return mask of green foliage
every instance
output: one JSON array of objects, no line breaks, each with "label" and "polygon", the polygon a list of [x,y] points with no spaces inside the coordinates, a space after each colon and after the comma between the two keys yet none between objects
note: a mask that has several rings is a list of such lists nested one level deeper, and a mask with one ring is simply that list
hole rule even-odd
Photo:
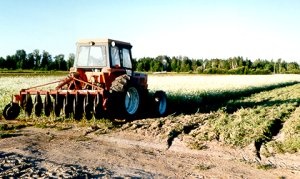
[{"label": "green foliage", "polygon": [[[229,59],[191,59],[185,56],[174,56],[171,58],[165,55],[160,55],[155,58],[151,57],[145,57],[138,59],[133,59],[133,69],[138,71],[149,72],[158,72],[162,71],[173,72],[182,72],[204,74],[264,74],[279,73],[300,74],[300,66],[295,62],[286,62],[279,58],[276,62],[267,60],[257,59],[253,62],[240,56],[228,58]],[[74,62],[75,56],[74,54],[70,54],[67,61],[62,53],[54,57],[45,50],[41,53],[37,49],[32,52],[27,54],[25,50],[21,50],[17,50],[14,55],[8,55],[6,58],[0,57],[0,69],[8,69],[10,70],[23,69],[46,70],[54,70],[65,71],[71,68]]]},{"label": "green foliage", "polygon": [[8,55],[5,60],[3,57],[0,57],[0,69],[17,70],[15,69],[26,70],[46,70],[44,71],[51,70],[56,70],[65,71],[72,67],[74,62],[75,56],[74,54],[70,54],[68,59],[66,61],[63,54],[60,54],[56,56],[52,59],[52,55],[48,52],[44,50],[41,55],[38,49],[35,50],[31,53],[27,54],[25,50],[21,49],[23,50],[17,50],[15,54],[13,55]]},{"label": "green foliage", "polygon": [[[240,56],[226,59],[204,59],[191,59],[187,57],[178,56],[178,57],[159,56],[155,58],[147,57],[136,60],[137,71],[152,72],[164,71],[173,72],[192,72],[200,74],[261,74],[284,73],[300,73],[299,65],[295,62],[288,63],[280,59],[276,62],[259,59],[256,59],[252,64],[252,61],[248,59],[244,59]],[[163,61],[166,62],[163,66]]]}]

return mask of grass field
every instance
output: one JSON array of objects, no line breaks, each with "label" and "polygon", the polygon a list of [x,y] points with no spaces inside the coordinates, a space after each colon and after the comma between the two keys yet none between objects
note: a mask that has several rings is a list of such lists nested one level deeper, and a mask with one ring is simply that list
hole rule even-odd
[{"label": "grass field", "polygon": [[[175,131],[185,128],[183,124],[192,125],[201,123],[201,127],[195,128],[190,134],[195,140],[192,146],[197,146],[201,141],[216,140],[229,145],[234,146],[244,147],[253,142],[260,147],[264,144],[266,150],[264,152],[266,156],[272,152],[288,152],[292,153],[300,150],[300,110],[299,106],[300,102],[300,75],[243,75],[241,76],[235,75],[150,75],[148,81],[150,91],[159,90],[163,90],[167,92],[169,103],[169,109],[171,114],[193,114],[198,113],[199,117],[195,120],[191,121],[187,120],[183,123],[178,123]],[[4,106],[10,101],[12,93],[17,93],[20,89],[62,79],[66,76],[40,76],[0,76],[0,106],[1,116]],[[283,137],[278,139],[272,138],[282,133]],[[53,115],[51,119],[43,119],[43,121],[53,122]],[[48,88],[54,88],[54,84]]]}]

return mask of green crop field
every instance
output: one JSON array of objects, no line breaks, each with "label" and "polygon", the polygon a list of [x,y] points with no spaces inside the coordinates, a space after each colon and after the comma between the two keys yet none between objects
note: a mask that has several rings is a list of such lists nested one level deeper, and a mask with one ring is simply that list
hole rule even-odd
[{"label": "green crop field", "polygon": [[[225,144],[233,146],[244,147],[253,142],[260,148],[262,144],[266,147],[265,154],[267,155],[272,152],[288,152],[292,153],[300,150],[300,75],[203,75],[164,75],[148,75],[148,81],[150,92],[157,90],[165,90],[168,96],[169,108],[169,115],[165,118],[173,118],[182,114],[195,115],[195,117],[187,119],[177,124],[175,130],[185,130],[184,126],[197,126],[188,134],[195,139],[190,146],[196,146],[203,141],[217,140]],[[2,112],[3,108],[10,100],[12,94],[17,93],[21,89],[65,78],[65,76],[38,75],[36,76],[7,76],[0,76],[0,104],[1,118],[3,121]],[[18,119],[27,121],[34,120],[40,120],[52,123],[56,120],[53,114],[50,118],[43,117],[37,118],[32,116],[30,119],[25,119],[24,115],[20,115]],[[48,88],[53,88],[56,86],[51,84]],[[278,135],[282,137],[273,138]]]}]

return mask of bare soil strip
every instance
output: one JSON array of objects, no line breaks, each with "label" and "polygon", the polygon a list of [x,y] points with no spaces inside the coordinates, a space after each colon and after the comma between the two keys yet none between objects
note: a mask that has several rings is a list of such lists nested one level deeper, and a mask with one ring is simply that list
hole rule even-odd
[{"label": "bare soil strip", "polygon": [[187,140],[185,135],[181,134],[174,138],[171,146],[168,146],[166,139],[149,135],[147,136],[141,133],[137,133],[132,130],[126,130],[114,131],[107,134],[98,135],[96,131],[92,132],[88,132],[89,128],[75,128],[67,130],[59,131],[55,129],[42,129],[31,127],[27,127],[20,130],[15,137],[0,139],[0,177],[8,176],[17,177],[38,177],[45,178],[49,177],[66,178],[79,177],[102,178],[122,177],[123,178],[169,178],[203,178],[207,177],[212,178],[253,178],[273,178],[280,177],[297,178],[300,174],[300,155],[279,155],[265,161],[255,162],[251,148],[243,150],[229,148],[225,146],[221,146],[215,142],[206,142],[207,148],[202,150],[193,150],[186,147],[185,141]]}]

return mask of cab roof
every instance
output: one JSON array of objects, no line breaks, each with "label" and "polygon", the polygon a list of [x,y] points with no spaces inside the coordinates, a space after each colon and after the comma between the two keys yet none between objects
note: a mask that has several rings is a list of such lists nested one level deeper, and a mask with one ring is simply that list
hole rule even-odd
[{"label": "cab roof", "polygon": [[107,44],[112,44],[110,43],[115,42],[116,45],[124,45],[129,46],[133,47],[132,46],[129,42],[125,42],[123,41],[117,40],[106,38],[97,38],[93,39],[81,39],[77,41],[77,44],[90,44],[94,42],[96,44],[94,45]]}]

